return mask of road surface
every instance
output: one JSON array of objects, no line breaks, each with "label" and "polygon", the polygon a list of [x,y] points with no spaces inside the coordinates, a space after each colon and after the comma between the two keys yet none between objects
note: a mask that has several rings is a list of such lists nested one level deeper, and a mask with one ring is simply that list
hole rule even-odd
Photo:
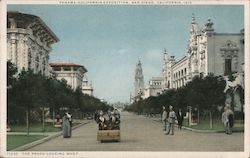
[{"label": "road surface", "polygon": [[126,112],[121,113],[122,118],[121,123],[121,142],[111,142],[101,143],[97,141],[96,135],[97,129],[97,125],[94,121],[81,127],[77,129],[73,130],[72,138],[64,138],[60,136],[49,141],[29,149],[31,151],[244,151],[244,133],[234,133],[231,135],[227,135],[223,133],[198,133],[190,131],[184,130],[179,130],[175,128],[175,135],[164,135],[162,128],[162,123],[154,121],[150,118],[145,117]]}]

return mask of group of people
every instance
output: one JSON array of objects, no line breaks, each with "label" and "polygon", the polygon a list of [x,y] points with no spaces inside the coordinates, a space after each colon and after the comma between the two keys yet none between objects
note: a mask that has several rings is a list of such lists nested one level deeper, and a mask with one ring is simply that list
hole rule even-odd
[{"label": "group of people", "polygon": [[165,106],[161,107],[163,108],[162,119],[164,129],[163,127],[163,129],[166,135],[174,135],[174,127],[175,121],[177,118],[178,124],[178,129],[181,129],[182,127],[184,116],[181,109],[180,108],[178,112],[177,115],[173,109],[173,106],[170,105],[169,107],[169,111],[168,113]]},{"label": "group of people", "polygon": [[[182,129],[183,119],[184,121],[184,115],[181,109],[180,108],[177,114],[176,114],[173,109],[173,106],[170,105],[169,107],[169,111],[168,113],[165,106],[162,107],[163,109],[162,115],[163,129],[166,135],[171,134],[169,135],[174,135],[174,125],[177,118],[178,125],[178,129]],[[226,104],[224,108],[224,112],[222,114],[222,121],[224,125],[226,135],[227,134],[232,134],[232,129],[234,122],[234,114],[229,104]]]},{"label": "group of people", "polygon": [[63,121],[62,123],[63,133],[63,137],[66,138],[70,138],[72,134],[72,114],[67,112],[65,112],[62,120]]},{"label": "group of people", "polygon": [[105,112],[101,111],[100,112],[95,114],[95,119],[98,124],[99,130],[119,130],[120,128],[120,115],[119,111],[115,108],[113,111],[109,110],[108,113],[108,117],[107,119],[104,115],[104,113]]}]

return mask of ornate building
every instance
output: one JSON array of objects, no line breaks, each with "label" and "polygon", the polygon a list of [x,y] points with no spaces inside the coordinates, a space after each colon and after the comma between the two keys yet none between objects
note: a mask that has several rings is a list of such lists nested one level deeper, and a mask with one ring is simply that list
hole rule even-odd
[{"label": "ornate building", "polygon": [[163,78],[161,77],[152,77],[152,78],[149,82],[149,84],[145,89],[144,93],[143,98],[147,98],[151,96],[157,96],[161,94],[162,92],[162,82]]},{"label": "ornate building", "polygon": [[40,17],[34,15],[21,13],[19,12],[15,12],[9,11],[7,14],[7,59],[17,66],[19,73],[22,69],[26,70],[30,69],[37,73],[39,72],[44,75],[49,76],[49,66],[48,62],[49,58],[49,54],[52,50],[51,45],[59,41],[58,37],[54,34],[50,28],[46,25]]},{"label": "ornate building", "polygon": [[89,85],[88,80],[86,75],[85,75],[82,81],[82,90],[83,94],[86,94],[90,96],[93,96],[93,88],[91,82]]},{"label": "ornate building", "polygon": [[200,29],[196,21],[194,15],[192,18],[190,34],[187,53],[183,58],[178,61],[175,60],[174,56],[169,56],[166,51],[164,52],[163,67],[163,90],[171,88],[176,88],[180,87],[184,85],[189,81],[191,81],[193,77],[198,75],[205,76],[211,73],[217,76],[226,76],[233,73],[242,72],[242,66],[244,63],[244,31],[237,33],[216,33],[213,27],[213,23],[209,18],[203,29]]},{"label": "ornate building", "polygon": [[[205,76],[211,73],[217,76],[222,76],[226,80],[227,84],[225,90],[226,100],[232,107],[236,111],[244,111],[244,91],[244,47],[244,29],[237,33],[215,33],[213,26],[213,22],[209,18],[203,29],[200,29],[196,21],[194,15],[192,18],[190,34],[187,53],[183,58],[177,61],[175,60],[174,56],[169,56],[166,51],[164,51],[163,68],[163,90],[174,88],[178,88],[184,86],[187,82],[191,81],[194,76]],[[232,73],[233,81],[229,79]]]},{"label": "ornate building", "polygon": [[139,61],[136,66],[135,72],[135,76],[134,89],[135,87],[134,91],[135,89],[134,93],[134,97],[141,96],[144,94],[144,80],[142,66],[141,62]]},{"label": "ornate building", "polygon": [[66,80],[68,85],[74,90],[76,90],[78,88],[82,88],[82,82],[84,75],[87,71],[84,66],[72,63],[50,63],[49,65],[51,66],[53,75],[56,78],[60,80],[64,79]]}]

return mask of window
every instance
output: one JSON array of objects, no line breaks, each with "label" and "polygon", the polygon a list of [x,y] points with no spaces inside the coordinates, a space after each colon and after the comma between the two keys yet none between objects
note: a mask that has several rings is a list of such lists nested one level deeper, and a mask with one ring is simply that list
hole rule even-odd
[{"label": "window", "polygon": [[31,68],[32,57],[31,52],[29,48],[28,55],[28,69],[32,69]]},{"label": "window", "polygon": [[43,64],[42,62],[43,69],[44,74],[46,70],[46,65],[45,58],[43,58]]},{"label": "window", "polygon": [[224,75],[228,75],[232,72],[231,65],[232,59],[225,59],[225,66]]},{"label": "window", "polygon": [[64,69],[62,70],[67,71],[71,71],[71,67],[67,66],[66,66],[62,68]]},{"label": "window", "polygon": [[56,71],[61,71],[61,67],[53,67],[53,70]]},{"label": "window", "polygon": [[39,67],[39,58],[38,53],[35,59],[36,65],[36,71],[38,71]]}]

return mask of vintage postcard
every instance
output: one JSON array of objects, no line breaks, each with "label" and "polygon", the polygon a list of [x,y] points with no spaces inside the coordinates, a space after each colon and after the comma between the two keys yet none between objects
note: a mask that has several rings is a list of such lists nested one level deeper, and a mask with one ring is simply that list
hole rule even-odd
[{"label": "vintage postcard", "polygon": [[208,1],[150,0],[146,1],[106,0],[0,0],[0,49],[1,54],[0,67],[1,78],[0,85],[1,90],[0,123],[0,158],[14,158],[53,157],[78,158],[107,157],[111,158],[122,157],[181,157],[250,158],[249,117],[249,50],[249,0],[229,1]]}]

